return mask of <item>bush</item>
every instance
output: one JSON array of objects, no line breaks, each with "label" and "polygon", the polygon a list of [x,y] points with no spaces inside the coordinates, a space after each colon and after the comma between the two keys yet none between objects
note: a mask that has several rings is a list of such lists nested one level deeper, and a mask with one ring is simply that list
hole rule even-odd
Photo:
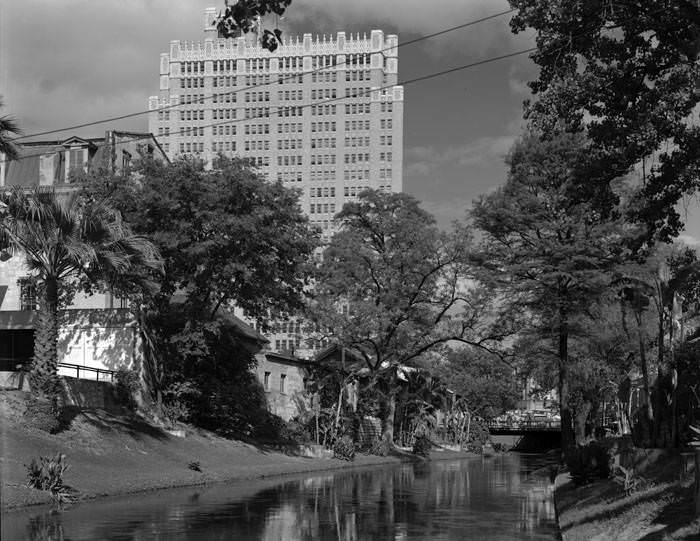
[{"label": "bush", "polygon": [[135,399],[135,395],[140,389],[140,379],[139,374],[136,370],[120,369],[115,372],[115,388],[117,397],[121,403],[131,409],[135,409],[136,405]]},{"label": "bush", "polygon": [[414,443],[412,452],[417,455],[427,458],[430,454],[433,445],[429,438],[422,436],[418,436]]},{"label": "bush", "polygon": [[589,484],[598,479],[608,479],[611,474],[611,458],[607,449],[597,441],[593,441],[585,446],[576,446],[570,453],[566,453],[566,463],[569,468],[572,479],[577,486]]},{"label": "bush", "polygon": [[334,457],[340,459],[349,461],[353,461],[355,456],[355,448],[353,440],[347,435],[336,440],[333,446]]},{"label": "bush", "polygon": [[55,403],[50,401],[40,400],[35,397],[30,397],[27,402],[24,414],[27,419],[29,425],[54,435],[60,428],[59,411]]},{"label": "bush", "polygon": [[188,463],[188,469],[198,472],[202,472],[201,465],[199,461],[193,461]]},{"label": "bush", "polygon": [[188,407],[182,402],[178,400],[173,400],[162,404],[161,409],[163,415],[167,423],[172,427],[176,422],[188,420],[189,412]]},{"label": "bush", "polygon": [[368,454],[379,456],[388,456],[391,450],[391,446],[389,444],[386,440],[382,438],[378,438],[373,441],[369,447]]},{"label": "bush", "polygon": [[28,475],[28,487],[50,491],[53,499],[61,503],[72,501],[74,498],[70,491],[63,483],[63,474],[68,470],[68,466],[65,461],[65,455],[58,454],[53,457],[39,457],[39,461],[33,458],[29,465],[25,465]]},{"label": "bush", "polygon": [[300,444],[312,442],[312,436],[307,427],[296,419],[292,419],[283,426],[281,427],[280,436],[279,434],[280,440]]}]

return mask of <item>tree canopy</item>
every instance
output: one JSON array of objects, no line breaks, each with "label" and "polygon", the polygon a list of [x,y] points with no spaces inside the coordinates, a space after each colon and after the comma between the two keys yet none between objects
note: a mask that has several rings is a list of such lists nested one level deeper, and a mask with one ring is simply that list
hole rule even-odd
[{"label": "tree canopy", "polygon": [[524,32],[528,27],[537,31],[537,50],[531,56],[540,68],[538,78],[530,84],[536,98],[526,105],[526,117],[547,137],[563,131],[584,132],[592,143],[592,151],[582,158],[587,162],[586,175],[580,184],[597,203],[600,211],[607,211],[618,203],[611,187],[612,181],[637,167],[642,178],[637,207],[630,207],[629,218],[645,225],[642,241],[658,235],[662,240],[675,236],[683,225],[674,207],[684,193],[694,193],[700,186],[700,126],[688,120],[700,98],[700,64],[697,60],[700,49],[700,7],[692,0],[664,0],[659,2],[594,0],[583,2],[575,0],[511,0],[511,5],[519,10],[510,23],[514,32]]}]

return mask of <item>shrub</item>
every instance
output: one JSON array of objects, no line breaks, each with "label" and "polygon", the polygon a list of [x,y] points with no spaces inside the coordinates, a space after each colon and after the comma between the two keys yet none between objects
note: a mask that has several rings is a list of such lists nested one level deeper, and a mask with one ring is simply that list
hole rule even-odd
[{"label": "shrub", "polygon": [[70,491],[63,483],[63,474],[68,470],[68,466],[65,460],[65,455],[58,454],[53,457],[39,457],[39,461],[33,458],[29,465],[25,465],[28,476],[28,487],[50,491],[52,498],[60,503],[64,503],[74,500],[74,498]]},{"label": "shrub", "polygon": [[577,446],[569,453],[567,453],[566,461],[569,468],[572,479],[577,486],[589,484],[598,479],[609,479],[611,472],[610,464],[611,458],[606,448],[598,442],[593,441],[584,446]]},{"label": "shrub", "polygon": [[313,440],[308,428],[296,419],[292,419],[283,426],[281,427],[280,438],[283,441],[293,442],[299,444],[309,443]]},{"label": "shrub", "polygon": [[199,461],[191,461],[193,462],[189,462],[187,466],[190,470],[198,472],[202,472],[201,466]]},{"label": "shrub", "polygon": [[189,415],[189,410],[185,404],[178,400],[174,400],[163,403],[161,407],[162,413],[167,423],[172,426],[177,422],[186,420]]},{"label": "shrub", "polygon": [[135,395],[140,389],[140,379],[139,374],[136,370],[120,369],[115,372],[115,388],[117,397],[121,403],[132,409],[136,408]]},{"label": "shrub", "polygon": [[40,400],[35,397],[30,397],[27,402],[24,415],[27,419],[29,425],[49,433],[54,434],[60,430],[59,412],[56,404],[50,401]]},{"label": "shrub", "polygon": [[429,438],[422,436],[418,436],[414,443],[412,452],[415,454],[426,458],[429,457],[431,449],[433,445]]},{"label": "shrub", "polygon": [[346,435],[336,440],[333,446],[334,457],[340,459],[349,461],[353,461],[355,456],[355,448],[354,443],[350,436]]},{"label": "shrub", "polygon": [[368,451],[370,455],[382,456],[386,456],[390,454],[391,448],[389,444],[385,439],[381,438],[376,438],[371,444]]}]

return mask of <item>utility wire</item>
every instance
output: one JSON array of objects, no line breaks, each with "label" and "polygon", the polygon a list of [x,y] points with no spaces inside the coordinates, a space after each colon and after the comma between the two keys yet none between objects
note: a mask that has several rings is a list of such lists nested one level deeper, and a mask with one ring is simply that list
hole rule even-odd
[{"label": "utility wire", "polygon": [[[535,51],[536,47],[521,50],[455,67],[391,84],[367,90],[358,91],[352,95],[336,97],[299,105],[280,106],[274,111],[270,111],[268,115],[259,115],[246,118],[241,118],[201,125],[184,127],[169,134],[169,136],[186,134],[188,130],[229,125],[269,118],[273,116],[279,117],[281,111],[292,108],[303,109],[311,107],[364,96],[376,92],[403,85],[404,86],[447,75],[456,72],[480,66],[486,64],[529,53]],[[63,149],[52,152],[44,152],[20,156],[16,161],[29,158],[48,155],[63,152]],[[144,134],[120,140],[120,143],[142,140],[148,136]],[[105,142],[97,144],[98,148],[107,142]]]},{"label": "utility wire", "polygon": [[[179,107],[186,104],[179,103],[168,105],[153,109],[145,110],[67,127],[24,135],[10,139],[11,143],[19,140],[88,127],[96,125],[130,118],[150,113],[168,110]],[[474,20],[400,43],[395,47],[387,47],[374,53],[383,53],[393,49],[413,44],[471,26],[512,13],[517,9],[510,9]],[[304,72],[298,72],[287,75],[272,82],[253,85],[248,86],[222,93],[212,94],[199,99],[197,103],[202,103],[209,100],[218,95],[224,96],[263,87],[277,84],[282,81],[325,71],[347,63],[347,55],[345,60],[332,66],[327,66]]]}]

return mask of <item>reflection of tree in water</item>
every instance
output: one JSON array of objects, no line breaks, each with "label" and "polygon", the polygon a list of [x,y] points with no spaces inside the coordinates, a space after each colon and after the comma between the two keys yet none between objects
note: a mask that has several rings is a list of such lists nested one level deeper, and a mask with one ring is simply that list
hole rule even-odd
[{"label": "reflection of tree in water", "polygon": [[[373,539],[402,539],[416,534],[423,538],[456,538],[476,525],[485,528],[483,539],[497,538],[503,527],[522,532],[533,532],[543,524],[551,524],[553,517],[551,497],[539,480],[521,482],[519,466],[508,458],[496,461],[475,461],[420,463],[394,468],[380,468],[295,480],[260,491],[245,499],[230,502],[204,497],[153,506],[134,506],[134,512],[118,523],[90,526],[81,522],[81,531],[96,539],[133,539],[152,538],[213,539],[309,541],[337,540],[354,541]],[[36,532],[28,537],[33,540],[75,538],[62,532],[60,517],[36,517],[30,526]],[[507,515],[513,517],[510,527],[493,518]],[[66,533],[71,529],[65,522]]]},{"label": "reflection of tree in water", "polygon": [[58,512],[51,512],[46,514],[40,515],[30,518],[27,527],[27,539],[30,541],[63,541],[65,537],[60,515]]}]

